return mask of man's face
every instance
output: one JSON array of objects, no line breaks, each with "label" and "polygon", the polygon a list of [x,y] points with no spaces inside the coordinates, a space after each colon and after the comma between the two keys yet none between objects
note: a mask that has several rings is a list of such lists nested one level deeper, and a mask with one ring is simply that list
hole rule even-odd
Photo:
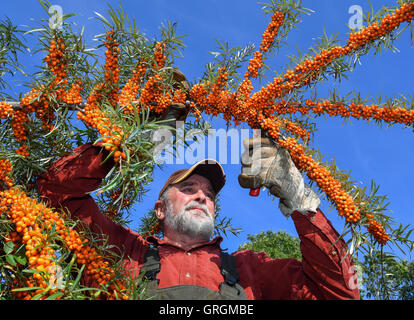
[{"label": "man's face", "polygon": [[164,224],[177,232],[180,232],[190,236],[208,240],[212,235],[214,231],[215,205],[215,194],[212,188],[210,181],[206,178],[197,174],[193,174],[185,180],[179,183],[172,185],[168,191]]}]

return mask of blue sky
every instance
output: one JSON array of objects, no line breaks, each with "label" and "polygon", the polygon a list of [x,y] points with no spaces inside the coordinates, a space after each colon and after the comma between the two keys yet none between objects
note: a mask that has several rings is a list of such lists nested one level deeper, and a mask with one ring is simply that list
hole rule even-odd
[{"label": "blue sky", "polygon": [[[341,120],[318,118],[313,146],[320,149],[328,161],[334,155],[340,170],[351,170],[354,179],[369,187],[372,179],[380,186],[379,193],[388,197],[393,216],[398,223],[414,224],[412,204],[414,144],[413,130],[397,125],[391,128],[380,128],[373,124],[355,120],[343,126]],[[205,64],[214,58],[209,52],[216,51],[216,39],[228,41],[231,46],[243,46],[251,43],[260,44],[261,36],[271,16],[265,16],[259,4],[251,0],[192,0],[172,0],[133,1],[125,0],[121,3],[130,17],[134,16],[139,27],[149,36],[159,37],[158,28],[162,22],[170,21],[178,23],[178,34],[186,34],[185,41],[184,59],[176,59],[176,65],[192,81],[197,80],[203,73]],[[356,70],[345,81],[338,85],[329,81],[319,87],[319,97],[325,97],[330,89],[336,88],[343,95],[355,89],[364,97],[368,95],[377,96],[381,94],[388,96],[413,94],[412,82],[414,49],[410,47],[410,34],[407,30],[395,44],[401,52],[395,53],[388,51],[380,56],[365,55]],[[221,193],[221,215],[230,217],[234,226],[244,229],[238,237],[225,238],[222,246],[232,252],[245,241],[248,234],[254,234],[264,230],[283,230],[296,236],[293,222],[283,216],[275,203],[263,192],[256,198],[248,196],[248,191],[238,186],[237,177],[241,169],[241,164],[223,164],[228,180]],[[317,0],[303,0],[303,6],[316,11],[309,16],[303,15],[302,22],[288,35],[288,44],[281,48],[279,54],[268,60],[268,66],[280,73],[288,62],[287,55],[296,53],[296,46],[304,53],[323,32],[324,26],[327,34],[339,32],[340,43],[344,44],[347,38],[349,15],[348,10],[351,5],[360,5],[363,10],[369,10],[369,3],[365,0],[343,0],[339,1]],[[95,16],[94,11],[105,13],[107,3],[117,8],[119,1],[72,1],[51,1],[62,8],[65,13],[78,13],[72,20],[85,26],[86,39],[91,39],[94,34],[103,33],[104,29],[97,20],[89,18]],[[37,1],[16,1],[2,3],[1,19],[6,15],[17,25],[36,26],[35,22],[47,16]],[[150,190],[132,214],[133,221],[129,227],[136,229],[140,217],[152,208],[161,187],[168,176],[182,166],[170,165],[161,170],[156,169]],[[344,222],[334,210],[326,214],[338,231],[342,230]],[[23,60],[28,71],[34,71],[33,66],[40,63],[40,58],[27,55]],[[374,9],[378,10],[382,5],[394,5],[395,1],[384,0],[375,2]],[[225,122],[218,118],[212,124],[214,128],[224,128]],[[327,212],[328,204],[323,202],[321,210]]]}]

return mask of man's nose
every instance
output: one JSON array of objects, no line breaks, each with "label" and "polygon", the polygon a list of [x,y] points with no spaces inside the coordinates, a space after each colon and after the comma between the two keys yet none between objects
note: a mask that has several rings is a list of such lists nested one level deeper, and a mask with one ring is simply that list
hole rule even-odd
[{"label": "man's nose", "polygon": [[203,190],[199,189],[195,194],[195,198],[197,202],[198,201],[202,203],[206,203],[207,196],[206,195]]}]

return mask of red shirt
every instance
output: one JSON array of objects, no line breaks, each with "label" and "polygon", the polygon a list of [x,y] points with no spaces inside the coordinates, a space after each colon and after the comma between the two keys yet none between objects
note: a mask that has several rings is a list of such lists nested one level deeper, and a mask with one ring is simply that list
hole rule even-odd
[{"label": "red shirt", "polygon": [[[137,276],[142,265],[145,253],[150,243],[157,243],[162,266],[158,276],[160,288],[178,285],[199,285],[218,291],[219,285],[224,279],[220,272],[220,244],[223,238],[219,237],[186,251],[156,237],[143,237],[127,228],[117,224],[102,214],[93,199],[88,193],[98,188],[102,180],[113,166],[113,161],[101,164],[106,154],[102,152],[102,148],[86,144],[75,149],[73,154],[60,159],[44,174],[38,178],[39,193],[46,198],[51,206],[56,208],[62,206],[68,209],[72,215],[88,224],[93,232],[107,234],[109,243],[121,249],[124,256],[124,268]],[[302,262],[295,259],[272,259],[266,253],[247,250],[234,252],[241,283],[249,299],[359,299],[359,292],[356,285],[356,277],[351,259],[347,256],[344,260],[343,249],[347,245],[341,240],[337,241],[339,235],[319,209],[316,213],[311,213],[306,216],[296,212],[291,215],[301,241]]]}]

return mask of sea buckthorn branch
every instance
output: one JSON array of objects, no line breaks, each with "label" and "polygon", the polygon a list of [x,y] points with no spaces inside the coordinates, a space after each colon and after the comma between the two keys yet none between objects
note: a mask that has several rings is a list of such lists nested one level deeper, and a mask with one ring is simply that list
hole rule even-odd
[{"label": "sea buckthorn branch", "polygon": [[48,68],[53,76],[52,80],[48,85],[42,84],[36,89],[34,87],[30,92],[26,93],[19,103],[9,103],[3,104],[1,108],[8,111],[2,111],[2,118],[11,118],[12,127],[16,141],[22,145],[15,152],[25,157],[29,156],[27,140],[28,140],[28,133],[26,125],[29,120],[29,114],[34,113],[36,117],[42,121],[42,127],[44,131],[49,132],[53,130],[54,126],[52,122],[55,118],[55,111],[58,106],[58,101],[65,103],[79,103],[83,100],[80,96],[81,84],[78,80],[67,92],[66,88],[68,84],[67,73],[66,74],[67,62],[65,56],[65,45],[61,37],[50,41],[49,53],[45,58]]},{"label": "sea buckthorn branch", "polygon": [[316,101],[306,100],[305,105],[309,107],[309,110],[318,115],[327,114],[330,116],[339,116],[345,118],[351,117],[357,119],[362,119],[366,120],[375,119],[376,121],[380,121],[388,123],[397,123],[404,124],[411,127],[414,123],[414,111],[397,105],[393,107],[386,107],[388,106],[381,107],[377,104],[372,104],[368,105],[358,104],[352,102],[346,105],[344,103],[325,100],[317,102]]},{"label": "sea buckthorn branch", "polygon": [[119,101],[120,105],[123,109],[123,112],[128,113],[132,113],[134,106],[132,102],[137,100],[137,95],[139,91],[141,85],[144,81],[144,77],[146,73],[147,67],[145,62],[138,62],[135,69],[133,70],[132,75],[125,85],[122,89],[119,97]]},{"label": "sea buckthorn branch", "polygon": [[237,106],[234,111],[237,114],[233,114],[234,118],[238,118],[239,114],[245,114],[245,110],[246,106],[243,102],[249,99],[252,91],[253,90],[252,79],[257,78],[259,71],[263,65],[264,53],[267,52],[274,41],[280,27],[283,25],[284,17],[283,13],[275,11],[270,22],[262,36],[262,40],[259,51],[254,52],[254,57],[250,60],[243,80],[239,86],[235,96]]},{"label": "sea buckthorn branch", "polygon": [[[307,154],[305,147],[298,143],[293,137],[283,138],[281,134],[283,121],[275,117],[273,119],[265,117],[259,112],[258,119],[261,129],[266,131],[277,143],[288,151],[293,161],[300,171],[305,172],[310,180],[315,181],[321,190],[335,206],[339,215],[345,218],[346,222],[353,224],[358,223],[361,219],[361,215],[360,206],[356,203],[351,195],[344,189],[342,185],[332,174],[330,170],[314,160],[310,154]],[[367,219],[367,229],[373,235],[377,242],[383,245],[389,240],[389,236],[383,227],[376,221],[371,213],[364,212]]]},{"label": "sea buckthorn branch", "polygon": [[[360,199],[358,202],[355,196],[350,195],[357,192],[361,196],[365,193],[361,190],[355,189],[354,185],[349,181],[349,177],[341,177],[335,164],[328,167],[322,166],[319,161],[314,161],[311,154],[300,144],[293,138],[282,138],[281,131],[284,125],[287,130],[303,139],[303,137],[308,138],[307,132],[297,125],[282,119],[275,118],[274,122],[266,118],[259,114],[259,121],[261,121],[261,128],[267,131],[277,143],[288,151],[298,169],[306,173],[309,179],[316,182],[321,191],[326,195],[328,200],[335,205],[339,215],[345,217],[346,222],[351,224],[362,223],[366,225],[368,230],[374,237],[376,241],[382,245],[386,244],[390,237],[383,226],[374,218],[372,212],[378,211],[378,207],[374,210],[369,210],[366,204],[378,203],[372,196],[368,199]],[[366,219],[360,222],[362,216]],[[296,110],[291,111],[296,112]]]},{"label": "sea buckthorn branch", "polygon": [[104,86],[109,90],[108,97],[110,104],[115,107],[118,100],[118,96],[119,76],[120,72],[118,63],[120,50],[119,45],[115,38],[115,30],[109,30],[106,35],[105,46],[107,50],[105,52],[105,65]]},{"label": "sea buckthorn branch", "polygon": [[324,69],[336,59],[349,54],[353,53],[362,48],[366,45],[371,44],[376,40],[393,31],[397,28],[404,22],[410,22],[414,16],[414,3],[404,4],[393,13],[383,17],[380,24],[374,24],[354,33],[350,34],[347,44],[343,47],[339,46],[323,50],[320,53],[306,59],[292,70],[287,70],[283,76],[276,77],[265,87],[253,95],[251,99],[256,100],[260,97],[266,101],[266,105],[272,104],[272,100],[280,98],[294,90],[306,85],[310,84],[312,80],[316,79]]},{"label": "sea buckthorn branch", "polygon": [[381,106],[375,103],[369,104],[350,102],[346,103],[329,99],[325,100],[316,101],[308,99],[303,103],[295,102],[286,103],[282,98],[281,102],[265,110],[276,115],[289,114],[293,114],[299,111],[302,115],[306,115],[311,112],[318,116],[326,114],[332,117],[337,116],[344,118],[349,118],[351,117],[356,119],[371,120],[373,119],[378,122],[382,122],[394,124],[398,123],[410,126],[414,125],[414,109],[410,109],[405,104],[403,100],[398,100],[386,103],[391,106]]},{"label": "sea buckthorn branch", "polygon": [[162,41],[160,41],[155,43],[155,48],[153,56],[153,63],[152,67],[153,73],[148,79],[140,93],[139,103],[141,108],[146,108],[158,115],[165,113],[173,102],[184,102],[182,101],[173,101],[173,97],[182,97],[179,95],[174,95],[174,90],[166,85],[165,81],[167,76],[166,71],[164,68],[166,66],[167,56],[165,52],[166,48],[166,44]]},{"label": "sea buckthorn branch", "polygon": [[[300,171],[305,172],[310,180],[315,181],[320,188],[331,202],[334,203],[339,215],[345,218],[348,223],[353,224],[358,223],[361,218],[361,214],[360,207],[343,187],[339,181],[333,177],[329,169],[314,161],[313,157],[305,152],[305,148],[295,139],[291,137],[285,139],[280,136],[280,129],[281,121],[275,119],[272,121],[267,118],[262,120],[261,128],[267,131],[270,135],[277,143],[288,151],[291,156],[292,160]],[[365,213],[368,218],[367,230],[373,235],[377,242],[383,245],[389,240],[389,236],[384,229],[373,217],[371,213]]]}]

